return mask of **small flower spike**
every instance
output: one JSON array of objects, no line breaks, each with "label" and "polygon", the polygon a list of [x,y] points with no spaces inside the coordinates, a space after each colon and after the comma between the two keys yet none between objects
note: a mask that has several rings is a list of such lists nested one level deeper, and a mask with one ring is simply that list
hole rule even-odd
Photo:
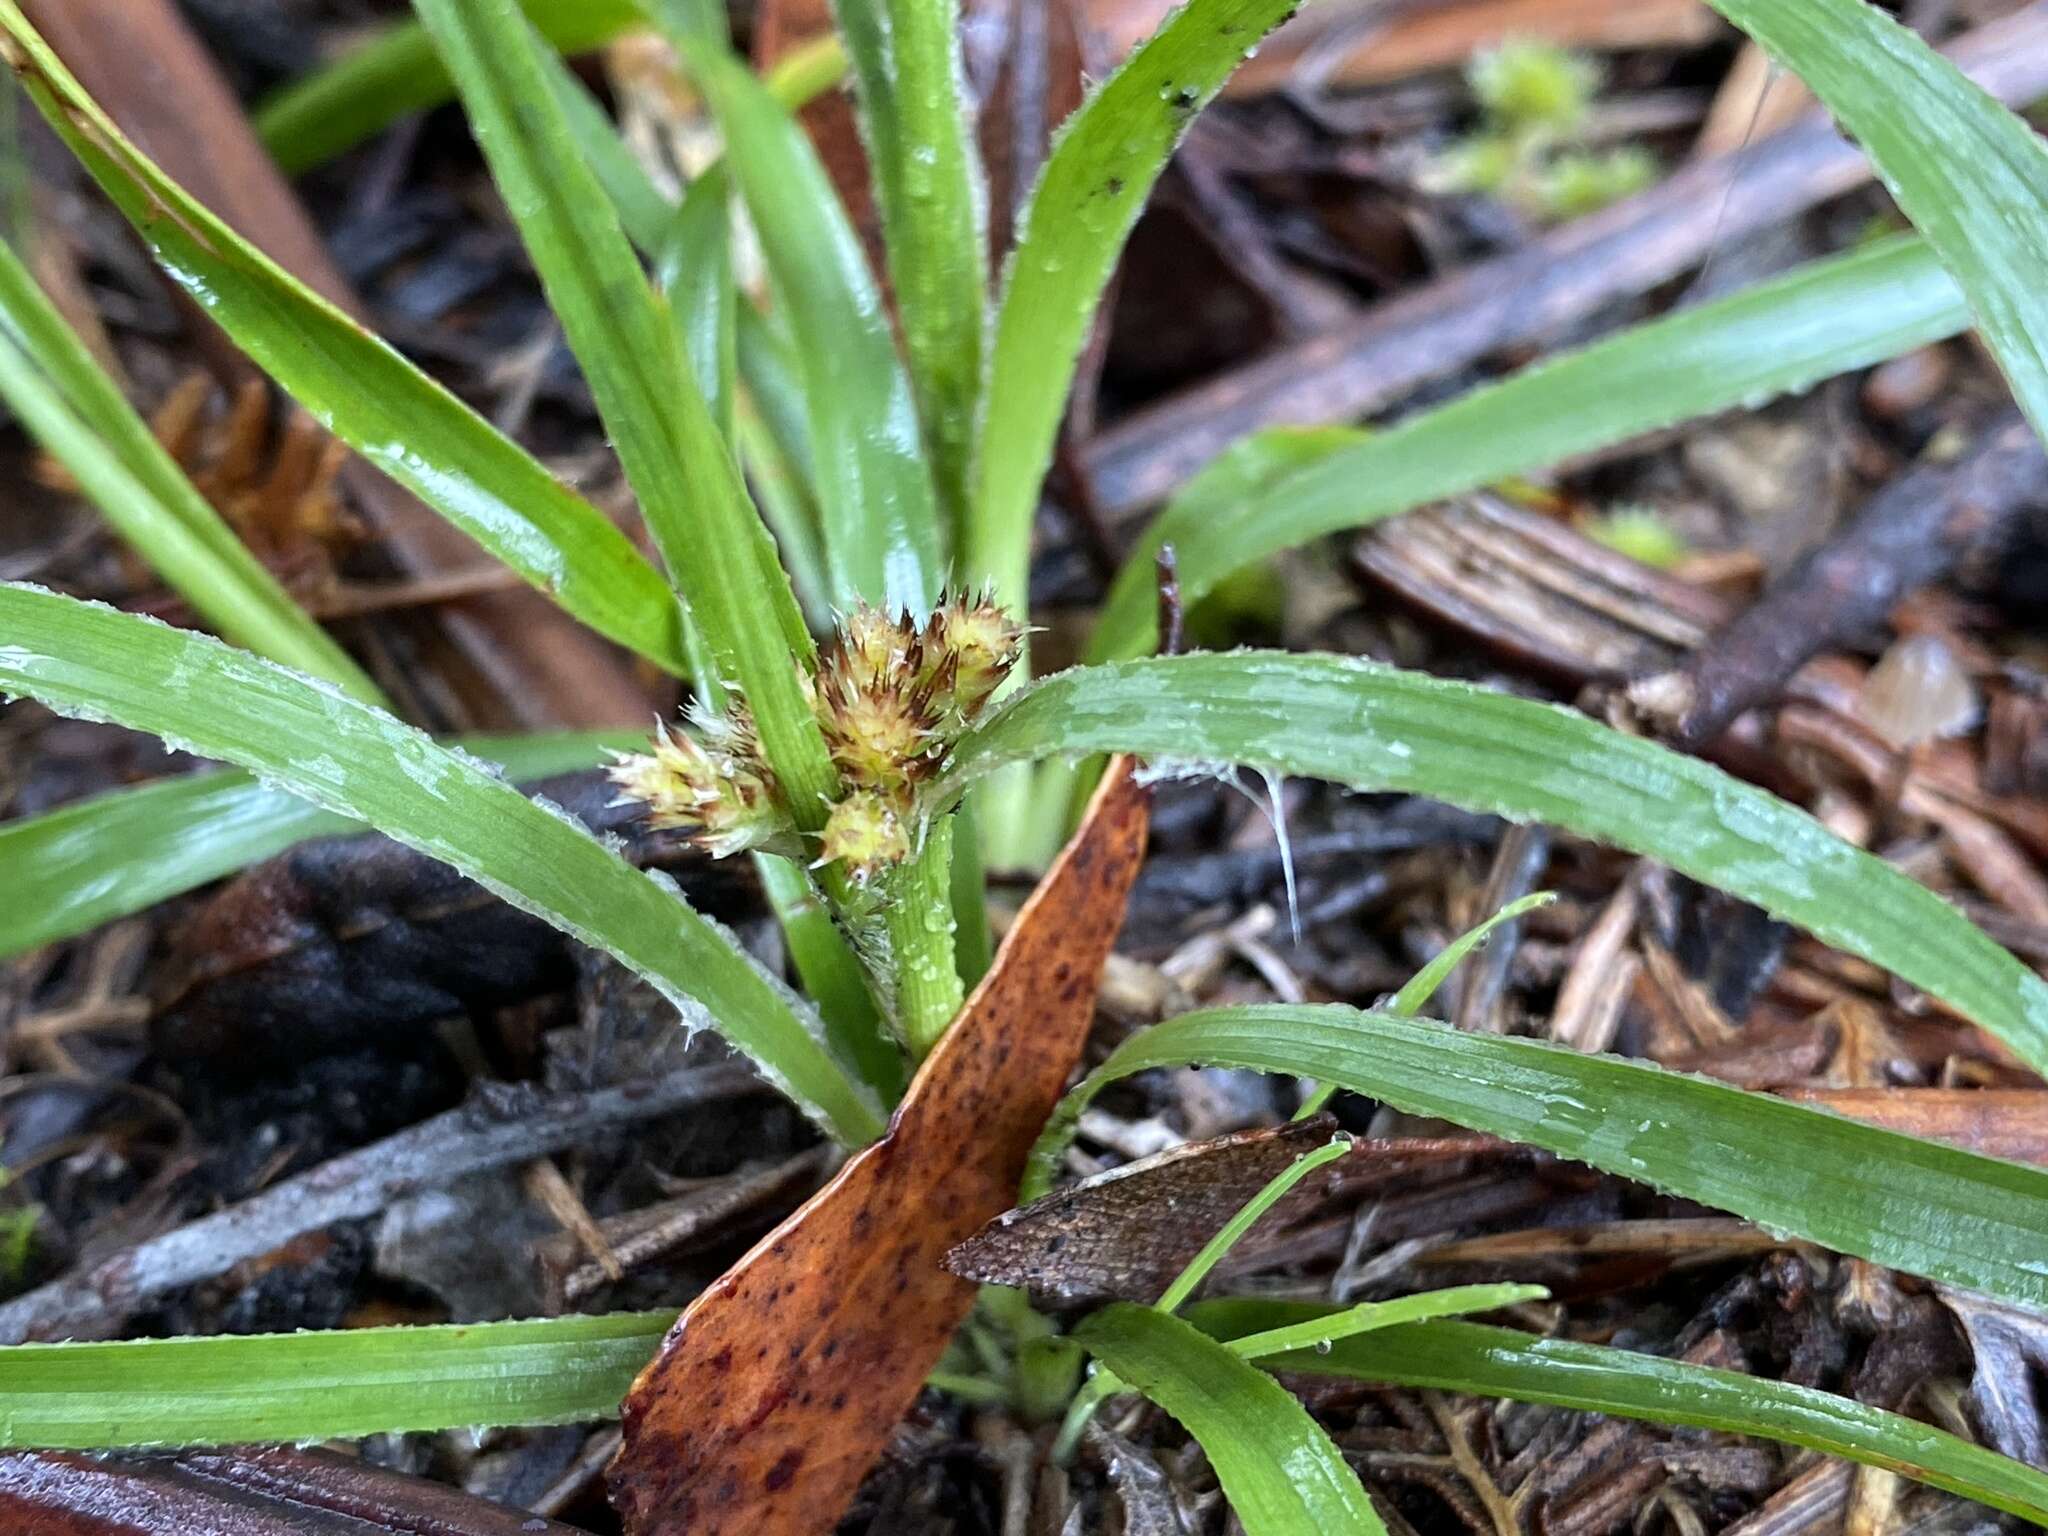
[{"label": "small flower spike", "polygon": [[905,861],[913,851],[903,818],[885,797],[871,791],[856,791],[833,807],[821,837],[819,863],[841,861],[855,884],[865,884],[886,868]]},{"label": "small flower spike", "polygon": [[935,682],[945,681],[960,728],[973,721],[1008,676],[1021,651],[1024,630],[985,593],[972,599],[962,594],[936,608],[926,626],[924,648]]},{"label": "small flower spike", "polygon": [[651,826],[687,830],[708,853],[719,858],[785,841],[783,822],[771,788],[772,781],[759,761],[726,748],[741,733],[730,726],[719,730],[720,743],[709,750],[687,731],[676,732],[657,722],[650,754],[617,754],[608,776],[621,790],[617,803],[639,801],[648,805]]},{"label": "small flower spike", "polygon": [[[809,699],[844,787],[817,839],[818,863],[843,862],[851,879],[861,884],[910,857],[923,832],[920,789],[939,774],[951,749],[999,688],[1020,655],[1023,632],[987,594],[941,600],[926,620],[863,605],[839,620],[838,632],[805,678]],[[724,716],[694,714],[684,731],[657,725],[650,752],[620,756],[609,772],[623,799],[646,803],[653,826],[686,829],[716,857],[754,848],[796,854],[804,845],[780,800],[745,701],[736,695]]]}]

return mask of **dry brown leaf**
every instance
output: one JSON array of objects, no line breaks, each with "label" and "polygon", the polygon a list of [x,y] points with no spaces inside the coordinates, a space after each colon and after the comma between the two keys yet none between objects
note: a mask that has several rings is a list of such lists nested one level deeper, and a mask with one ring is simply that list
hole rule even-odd
[{"label": "dry brown leaf", "polygon": [[[946,1256],[952,1272],[981,1282],[1022,1287],[1043,1303],[1067,1306],[1116,1300],[1153,1302],[1225,1223],[1277,1176],[1305,1154],[1329,1141],[1337,1122],[1325,1116],[1189,1142],[1059,1189],[1024,1207],[1005,1212]],[[1524,1155],[1510,1144],[1487,1137],[1463,1135],[1355,1140],[1350,1153],[1288,1193],[1233,1250],[1232,1264],[1288,1247],[1299,1224],[1327,1208],[1333,1198],[1394,1185],[1452,1161]]]},{"label": "dry brown leaf", "polygon": [[625,1400],[622,1448],[609,1473],[611,1495],[631,1536],[815,1536],[832,1528],[973,1302],[975,1287],[940,1268],[944,1253],[1012,1203],[1029,1149],[1064,1087],[1088,1033],[1100,972],[1118,931],[1148,831],[1147,797],[1121,759],[1099,789],[1079,831],[1028,902],[961,1016],[921,1068],[884,1138],[851,1159],[834,1180],[691,1304]]},{"label": "dry brown leaf", "polygon": [[[1113,1300],[1154,1301],[1212,1234],[1276,1176],[1331,1138],[1336,1122],[1327,1115],[1310,1120],[1185,1143],[1056,1191],[1000,1216],[947,1254],[947,1268],[968,1279],[1025,1288],[1039,1300],[1070,1304]],[[1318,1199],[1328,1181],[1311,1179],[1309,1199]]]}]

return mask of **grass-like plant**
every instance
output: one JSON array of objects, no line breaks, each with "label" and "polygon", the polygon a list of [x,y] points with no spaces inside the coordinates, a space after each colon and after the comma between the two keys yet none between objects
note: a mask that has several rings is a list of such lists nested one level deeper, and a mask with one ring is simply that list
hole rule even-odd
[{"label": "grass-like plant", "polygon": [[[302,107],[272,117],[301,160],[448,83],[460,98],[640,503],[660,570],[600,513],[405,359],[276,268],[142,155],[75,83],[10,0],[0,0],[0,47],[34,100],[172,275],[279,384],[340,437],[586,624],[697,688],[697,712],[616,769],[624,789],[719,852],[757,859],[809,998],[799,997],[663,884],[504,781],[477,753],[531,772],[592,756],[591,742],[438,744],[389,714],[354,665],[274,588],[162,453],[8,254],[0,250],[0,395],[228,644],[22,585],[0,586],[0,691],[153,733],[235,769],[122,792],[0,829],[0,953],[78,932],[343,823],[364,823],[435,856],[649,978],[693,1025],[716,1029],[845,1147],[868,1143],[988,958],[978,859],[1029,863],[1058,838],[1073,758],[1111,751],[1308,775],[1548,823],[1664,861],[1899,975],[2048,1070],[2048,986],[1936,896],[1759,789],[1565,710],[1338,657],[1255,653],[1152,658],[1151,552],[1171,540],[1190,599],[1269,553],[1660,426],[1768,397],[1976,325],[2037,425],[2048,423],[2048,317],[2033,270],[2048,241],[2048,156],[2030,131],[1862,0],[1714,0],[1799,74],[1867,148],[1919,232],[1595,343],[1378,433],[1267,433],[1229,453],[1165,512],[1111,595],[1084,668],[1033,682],[1024,637],[1031,524],[1077,354],[1120,248],[1181,132],[1291,0],[1191,0],[1092,95],[1052,151],[993,293],[983,284],[982,188],[960,93],[951,0],[840,0],[904,339],[787,101],[737,61],[716,7],[679,0],[588,7],[590,28],[642,19],[663,29],[725,130],[726,158],[673,205],[643,175],[514,0],[415,0],[422,26],[296,99],[345,103],[363,79],[387,84],[336,124]],[[1214,1010],[1141,1031],[1080,1087],[1046,1132],[1041,1169],[1099,1084],[1143,1067],[1206,1061],[1303,1076],[1548,1149],[1878,1262],[2030,1306],[2048,1305],[2048,1176],[1648,1066],[1422,1024],[1391,1013],[1300,1007]],[[1261,1365],[1378,1377],[1766,1435],[1891,1467],[2038,1521],[2048,1517],[2048,1477],[1921,1425],[1803,1389],[1439,1319],[1453,1304],[1366,1316],[1217,1303],[1178,1319],[1160,1309],[1109,1308],[1077,1333],[1108,1370],[1187,1421],[1253,1532],[1375,1528],[1355,1475]],[[0,1444],[81,1446],[323,1436],[461,1424],[555,1422],[609,1411],[667,1320],[639,1316],[290,1337],[22,1347],[0,1357]],[[774,303],[762,310],[735,289],[726,236],[735,199],[760,233]],[[539,7],[535,19],[575,43],[577,7]]]}]

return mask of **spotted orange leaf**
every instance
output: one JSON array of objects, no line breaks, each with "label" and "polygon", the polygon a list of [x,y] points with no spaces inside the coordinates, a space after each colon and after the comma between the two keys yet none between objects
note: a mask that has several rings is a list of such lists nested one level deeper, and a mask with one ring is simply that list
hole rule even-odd
[{"label": "spotted orange leaf", "polygon": [[623,1446],[609,1473],[611,1493],[631,1536],[818,1536],[831,1530],[973,1302],[976,1287],[941,1268],[945,1252],[1012,1204],[1028,1153],[1073,1069],[1090,1025],[1101,969],[1116,936],[1145,843],[1148,799],[1121,760],[1098,792],[1079,831],[1023,909],[986,977],[920,1070],[885,1136],[849,1161],[836,1178],[709,1288],[683,1315],[625,1400]]}]

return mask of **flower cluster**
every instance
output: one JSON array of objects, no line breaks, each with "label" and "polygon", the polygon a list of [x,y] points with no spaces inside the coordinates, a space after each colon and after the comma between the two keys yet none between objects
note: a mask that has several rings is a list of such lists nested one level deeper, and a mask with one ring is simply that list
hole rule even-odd
[{"label": "flower cluster", "polygon": [[[919,790],[937,776],[953,746],[994,695],[1020,654],[1022,631],[990,598],[961,596],[940,603],[924,621],[864,606],[845,618],[805,679],[807,692],[843,787],[817,839],[818,863],[841,861],[855,882],[864,882],[914,852]],[[789,851],[802,847],[743,705],[721,719],[693,718],[686,732],[658,728],[649,753],[620,756],[610,772],[624,799],[645,802],[655,826],[689,829],[717,857],[752,848]]]},{"label": "flower cluster", "polygon": [[687,830],[715,858],[755,849],[793,848],[771,771],[764,760],[745,704],[735,698],[731,712],[721,717],[692,709],[688,729],[677,731],[657,721],[649,754],[616,754],[609,776],[621,791],[616,803],[643,802],[648,808],[648,822],[656,828]]}]

